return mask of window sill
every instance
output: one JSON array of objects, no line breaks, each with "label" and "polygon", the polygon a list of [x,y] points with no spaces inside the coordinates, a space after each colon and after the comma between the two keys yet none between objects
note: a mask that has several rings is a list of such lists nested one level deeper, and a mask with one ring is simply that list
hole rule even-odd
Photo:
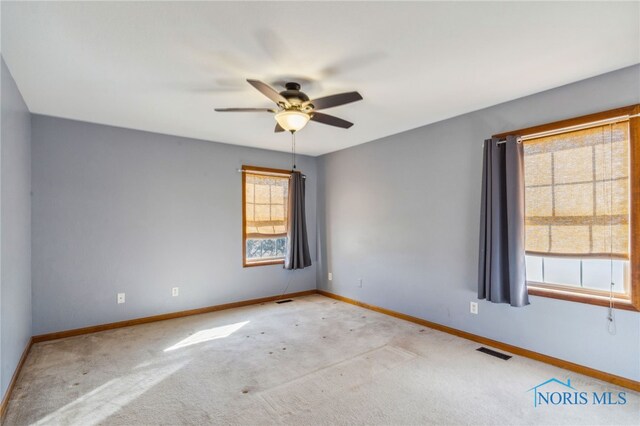
[{"label": "window sill", "polygon": [[[608,307],[610,302],[608,296],[604,296],[593,294],[581,293],[569,290],[557,289],[539,286],[537,283],[527,283],[529,295],[552,298],[556,299],[588,304]],[[633,311],[637,312],[640,311],[638,307],[634,306],[629,298],[613,297],[613,305],[614,309],[619,309]]]},{"label": "window sill", "polygon": [[243,264],[243,267],[247,267],[264,266],[271,265],[284,264],[284,259],[272,259],[274,260],[259,261],[247,263],[246,260]]}]

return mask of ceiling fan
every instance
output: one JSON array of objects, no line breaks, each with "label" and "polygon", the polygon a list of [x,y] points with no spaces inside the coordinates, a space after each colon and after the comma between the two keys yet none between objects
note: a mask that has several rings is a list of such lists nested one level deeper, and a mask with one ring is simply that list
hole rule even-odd
[{"label": "ceiling fan", "polygon": [[247,79],[247,82],[271,100],[276,103],[278,109],[270,108],[215,108],[216,112],[265,112],[274,113],[277,122],[275,132],[289,131],[293,133],[303,128],[310,120],[329,125],[349,129],[353,123],[328,114],[317,112],[319,110],[330,108],[361,100],[362,96],[357,92],[348,92],[332,95],[311,100],[304,92],[300,91],[300,84],[292,81],[285,84],[286,90],[280,92],[263,82],[256,80]]}]

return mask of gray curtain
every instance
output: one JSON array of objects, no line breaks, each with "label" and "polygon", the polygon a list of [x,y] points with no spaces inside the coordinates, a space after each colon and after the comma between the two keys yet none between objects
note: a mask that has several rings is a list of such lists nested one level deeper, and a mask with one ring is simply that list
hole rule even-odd
[{"label": "gray curtain", "polygon": [[311,260],[307,236],[306,226],[305,203],[305,180],[300,172],[292,172],[289,184],[288,201],[287,243],[285,257],[284,268],[289,270],[298,269],[302,269],[311,265]]},{"label": "gray curtain", "polygon": [[497,139],[486,140],[484,144],[484,158],[482,184],[482,194],[478,294],[478,298],[497,303],[507,303],[517,308],[529,304],[526,282],[525,266],[524,229],[524,153],[522,144],[518,142],[516,136],[508,136],[506,142],[499,144]]}]

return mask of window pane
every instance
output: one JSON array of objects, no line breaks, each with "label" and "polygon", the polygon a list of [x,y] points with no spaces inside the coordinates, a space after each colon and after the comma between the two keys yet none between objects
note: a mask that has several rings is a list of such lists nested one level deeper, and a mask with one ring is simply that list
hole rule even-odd
[{"label": "window pane", "polygon": [[540,154],[531,154],[526,157],[526,167],[536,172],[534,173],[525,173],[525,187],[532,187],[552,184],[552,157],[551,153],[542,153]]},{"label": "window pane", "polygon": [[257,240],[248,239],[246,243],[246,254],[247,258],[252,259],[259,258],[261,255],[261,249],[260,242],[261,241]]},{"label": "window pane", "polygon": [[545,253],[549,251],[550,233],[550,227],[546,225],[539,226],[531,225],[526,225],[525,228],[526,235],[525,236],[527,244],[527,250],[532,252]]},{"label": "window pane", "polygon": [[284,187],[280,185],[272,185],[271,188],[271,202],[274,204],[280,204],[280,205],[284,204],[284,198],[285,196],[284,191]]},{"label": "window pane", "polygon": [[254,201],[254,184],[250,183],[246,183],[246,189],[245,187],[246,195],[246,199],[248,203],[253,203]]},{"label": "window pane", "polygon": [[275,241],[270,239],[266,240],[262,241],[263,252],[262,257],[275,257]]},{"label": "window pane", "polygon": [[603,226],[592,226],[592,237],[593,251],[597,253],[603,253],[607,254],[613,251],[613,253],[628,252],[628,240],[629,229],[628,225],[607,225]]},{"label": "window pane", "polygon": [[526,259],[526,277],[527,281],[543,282],[542,263],[542,257],[536,256],[531,256],[527,255],[525,259]]},{"label": "window pane", "polygon": [[255,202],[258,203],[262,204],[266,204],[270,203],[270,186],[265,184],[256,184],[255,187]]},{"label": "window pane", "polygon": [[545,282],[550,283],[580,287],[580,259],[557,258],[547,257],[544,260],[544,276]]},{"label": "window pane", "polygon": [[608,143],[595,146],[595,176],[597,180],[609,179],[610,178],[615,179],[624,177],[628,177],[629,173],[628,165],[629,161],[629,146],[624,137],[625,136],[616,138],[615,135],[611,144]]},{"label": "window pane", "polygon": [[611,282],[614,282],[613,291],[619,293],[624,293],[624,279],[625,261],[600,259],[585,259],[583,262],[583,286],[586,288],[609,291]]},{"label": "window pane", "polygon": [[271,220],[275,220],[284,221],[285,219],[285,215],[284,206],[282,205],[271,205]]},{"label": "window pane", "polygon": [[551,233],[552,239],[551,252],[561,254],[575,254],[580,252],[580,250],[576,251],[576,247],[590,247],[590,243],[589,226],[560,226],[551,226]]},{"label": "window pane", "polygon": [[276,255],[280,257],[284,257],[285,255],[286,238],[280,238],[276,240]]},{"label": "window pane", "polygon": [[600,182],[596,184],[596,199],[605,201],[597,204],[597,208],[596,213],[599,215],[628,215],[629,199],[627,195],[629,193],[628,182],[628,178],[621,178],[614,181]]},{"label": "window pane", "polygon": [[598,259],[583,260],[583,284],[585,287],[602,290],[609,290],[611,279],[611,262],[606,260]]},{"label": "window pane", "polygon": [[246,205],[246,209],[245,213],[246,217],[246,221],[255,221],[254,210],[254,204],[248,203]]},{"label": "window pane", "polygon": [[254,206],[255,214],[255,220],[258,221],[269,221],[271,216],[270,215],[270,205],[268,204],[258,204]]},{"label": "window pane", "polygon": [[257,261],[274,260],[284,258],[286,242],[286,237],[280,237],[282,238],[266,239],[247,239],[246,248],[246,256],[248,261]]},{"label": "window pane", "polygon": [[581,148],[561,150],[554,153],[554,179],[557,184],[581,182],[591,181],[593,177],[593,151],[592,146],[581,147]]},{"label": "window pane", "polygon": [[538,187],[525,188],[526,210],[526,217],[535,217],[542,216],[547,217],[552,215],[553,209],[552,186],[542,186]]},{"label": "window pane", "polygon": [[593,196],[594,188],[592,183],[586,184],[572,184],[556,186],[554,194],[555,208],[555,216],[592,216],[594,213],[594,200]]}]

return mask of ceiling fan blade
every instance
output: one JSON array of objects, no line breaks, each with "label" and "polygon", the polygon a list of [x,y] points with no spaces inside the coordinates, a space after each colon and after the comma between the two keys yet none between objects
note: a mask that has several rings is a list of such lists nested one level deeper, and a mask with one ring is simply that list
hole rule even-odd
[{"label": "ceiling fan blade", "polygon": [[247,79],[247,82],[250,84],[264,95],[270,99],[277,104],[284,104],[285,106],[289,106],[289,103],[286,98],[281,95],[275,89],[263,82],[256,80]]},{"label": "ceiling fan blade", "polygon": [[354,125],[350,122],[331,115],[316,112],[315,111],[311,117],[311,120],[321,123],[347,129]]},{"label": "ceiling fan blade", "polygon": [[276,125],[274,131],[274,132],[279,133],[279,132],[283,132],[286,130],[279,125],[281,124],[276,123]]},{"label": "ceiling fan blade", "polygon": [[328,96],[316,99],[305,102],[303,105],[313,104],[315,110],[325,109],[338,106],[357,101],[364,99],[359,93],[354,91],[355,92],[349,92],[333,95]]},{"label": "ceiling fan blade", "polygon": [[276,110],[268,108],[216,108],[215,111],[220,112],[267,112],[274,113],[277,111]]}]

